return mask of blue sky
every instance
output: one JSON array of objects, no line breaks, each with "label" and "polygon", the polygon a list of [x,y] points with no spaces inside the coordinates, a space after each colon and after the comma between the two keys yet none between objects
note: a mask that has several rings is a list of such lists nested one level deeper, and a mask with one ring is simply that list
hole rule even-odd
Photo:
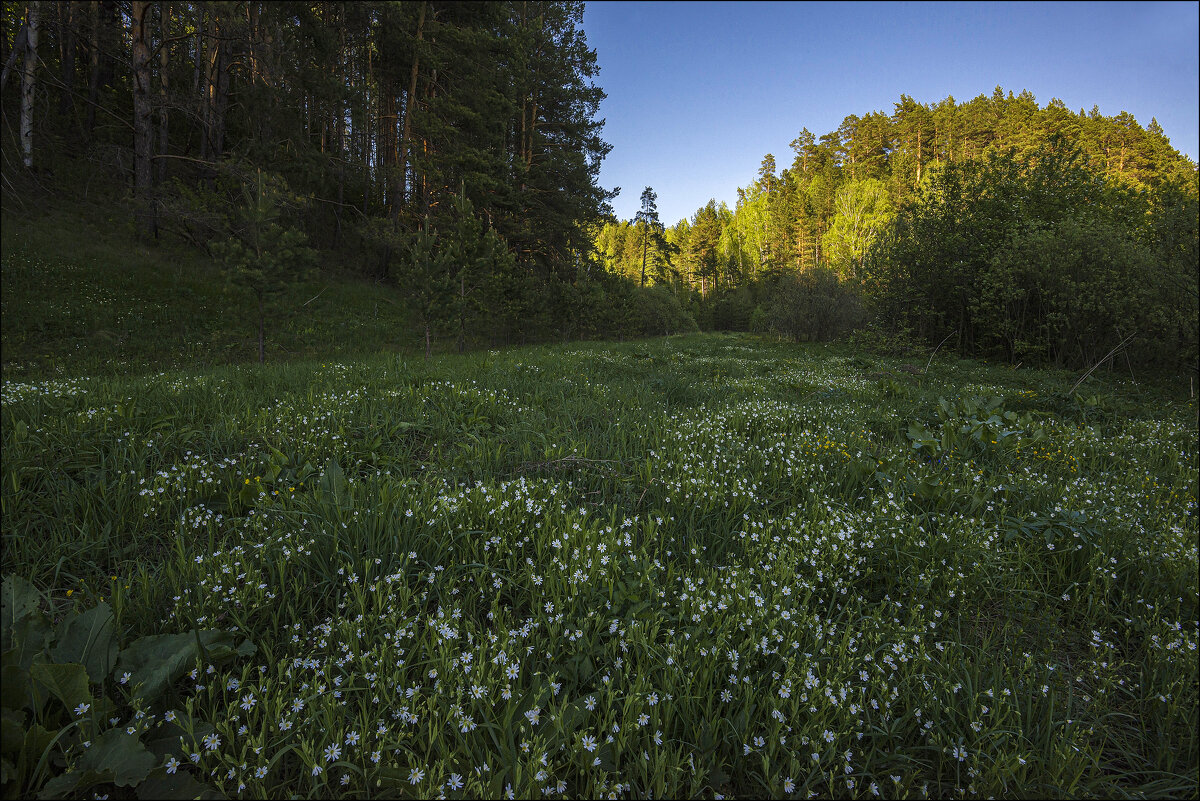
[{"label": "blue sky", "polygon": [[633,218],[644,185],[656,189],[661,219],[668,224],[690,215],[711,197],[733,204],[737,187],[751,182],[765,153],[773,153],[780,168],[791,164],[790,142],[804,126],[818,136],[836,128],[845,116],[879,110],[891,113],[902,92],[928,104],[952,95],[962,103],[1002,85],[1005,91],[1031,90],[1041,107],[1056,96],[1074,111],[1096,105],[1105,116],[1128,110],[1144,127],[1155,116],[1174,146],[1195,160],[1198,152],[1200,3],[877,3],[587,2],[583,21],[589,45],[597,50],[601,71],[597,83],[609,94],[599,112],[607,120],[603,138],[614,147],[602,165],[600,185],[623,190],[613,203],[618,218]]}]

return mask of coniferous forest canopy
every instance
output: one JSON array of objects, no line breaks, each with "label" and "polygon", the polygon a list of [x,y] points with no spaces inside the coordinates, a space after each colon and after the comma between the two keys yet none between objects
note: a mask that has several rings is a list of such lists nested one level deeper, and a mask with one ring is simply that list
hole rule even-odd
[{"label": "coniferous forest canopy", "polygon": [[[601,305],[585,295],[606,283],[589,277],[592,230],[608,211],[609,194],[597,186],[599,163],[610,147],[600,138],[596,57],[581,32],[581,3],[354,2],[350,3],[103,2],[4,3],[6,177],[18,180],[21,166],[42,184],[65,179],[70,159],[77,173],[103,173],[130,188],[141,239],[182,238],[200,248],[234,244],[215,253],[266,302],[274,286],[313,263],[311,250],[342,253],[368,275],[413,288],[413,312],[420,325],[509,341],[534,336],[582,334],[577,307]],[[301,235],[282,264],[237,257],[244,251],[259,252],[289,229]]]},{"label": "coniferous forest canopy", "polygon": [[1197,350],[1197,172],[1153,120],[1145,129],[1125,111],[1112,118],[997,88],[968,102],[920,103],[903,94],[890,110],[848,115],[836,130],[818,134],[803,128],[791,143],[790,166],[769,153],[731,207],[714,199],[669,228],[658,217],[653,189],[646,186],[635,220],[616,221],[597,174],[604,155],[597,60],[582,31],[582,2],[151,3],[92,2],[4,3],[4,169],[7,195],[18,198],[28,185],[70,191],[83,175],[102,175],[124,188],[142,241],[182,240],[210,255],[257,302],[259,357],[271,327],[272,299],[283,285],[335,264],[404,290],[417,337],[457,345],[667,333],[697,328],[774,331],[796,338],[826,339],[857,329],[860,343],[899,347],[943,342],[962,353],[1031,364],[1086,365],[1117,345],[1154,365],[1194,368]]}]

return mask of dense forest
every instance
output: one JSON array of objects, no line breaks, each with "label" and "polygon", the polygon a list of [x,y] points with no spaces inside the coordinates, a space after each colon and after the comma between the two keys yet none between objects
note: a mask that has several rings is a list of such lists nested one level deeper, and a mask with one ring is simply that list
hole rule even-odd
[{"label": "dense forest", "polygon": [[1114,348],[1162,366],[1195,366],[1197,347],[1197,165],[1174,149],[1155,120],[1144,128],[1127,112],[1111,117],[996,89],[969,102],[920,103],[903,94],[892,110],[847,116],[837,129],[819,136],[804,128],[791,143],[792,163],[782,167],[770,153],[732,207],[712,200],[673,226],[659,220],[653,188],[645,187],[635,220],[617,221],[597,175],[604,155],[597,59],[582,30],[582,2],[99,2],[3,3],[5,203],[51,191],[85,194],[98,184],[119,187],[144,243],[171,238],[205,250],[258,301],[260,354],[279,287],[315,269],[346,269],[404,289],[419,336],[465,346],[552,338],[637,336],[693,329],[771,330],[798,339],[828,339],[855,330],[861,342],[887,347],[947,346],[969,355],[1029,363],[1088,366]]},{"label": "dense forest", "polygon": [[805,128],[791,143],[793,162],[780,171],[773,153],[766,155],[754,180],[739,191],[734,209],[714,199],[671,227],[643,212],[633,221],[608,221],[597,237],[597,252],[607,268],[637,282],[669,286],[703,328],[773,328],[802,338],[825,338],[868,321],[877,339],[939,343],[948,337],[962,352],[1030,363],[1090,364],[1117,344],[1158,362],[1195,364],[1197,322],[1197,166],[1173,148],[1155,119],[1144,129],[1126,112],[1108,118],[1098,111],[1072,113],[1056,98],[1042,108],[1028,91],[1015,95],[998,88],[963,105],[951,97],[929,106],[903,94],[891,114],[848,115],[837,129],[818,137]]},{"label": "dense forest", "polygon": [[93,191],[104,181],[129,189],[141,239],[181,238],[222,258],[232,275],[260,297],[269,318],[272,289],[318,263],[348,263],[379,280],[413,287],[413,314],[424,332],[503,341],[606,333],[621,321],[601,320],[580,311],[607,306],[592,295],[617,282],[588,276],[592,238],[613,194],[596,185],[600,161],[610,148],[600,137],[596,56],[581,31],[583,4],[566,2],[100,2],[4,3],[4,168],[6,198],[18,203],[26,190]]}]

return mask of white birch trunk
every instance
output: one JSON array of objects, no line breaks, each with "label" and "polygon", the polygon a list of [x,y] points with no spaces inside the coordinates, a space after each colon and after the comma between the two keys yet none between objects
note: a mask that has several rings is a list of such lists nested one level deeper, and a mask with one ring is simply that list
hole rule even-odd
[{"label": "white birch trunk", "polygon": [[33,167],[33,111],[36,82],[37,48],[40,18],[40,5],[36,0],[28,6],[26,47],[23,59],[20,124],[20,136],[24,165],[28,170]]}]

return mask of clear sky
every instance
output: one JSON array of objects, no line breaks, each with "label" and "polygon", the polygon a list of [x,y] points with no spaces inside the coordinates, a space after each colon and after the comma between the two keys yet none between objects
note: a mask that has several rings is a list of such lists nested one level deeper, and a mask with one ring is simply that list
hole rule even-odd
[{"label": "clear sky", "polygon": [[1075,112],[1097,105],[1104,116],[1129,111],[1144,127],[1155,116],[1174,146],[1196,161],[1198,152],[1200,3],[989,3],[593,2],[587,3],[583,22],[589,46],[597,50],[601,70],[597,83],[609,94],[599,112],[607,121],[602,137],[614,147],[601,166],[600,183],[604,188],[622,187],[613,204],[618,218],[633,218],[644,185],[656,189],[661,220],[669,225],[692,214],[711,197],[734,205],[737,187],[751,182],[766,152],[773,153],[780,169],[792,163],[790,143],[804,126],[818,136],[835,129],[846,115],[881,110],[890,114],[902,92],[925,104],[952,96],[961,103],[1001,86],[1016,93],[1028,88],[1042,107],[1056,96]]}]

